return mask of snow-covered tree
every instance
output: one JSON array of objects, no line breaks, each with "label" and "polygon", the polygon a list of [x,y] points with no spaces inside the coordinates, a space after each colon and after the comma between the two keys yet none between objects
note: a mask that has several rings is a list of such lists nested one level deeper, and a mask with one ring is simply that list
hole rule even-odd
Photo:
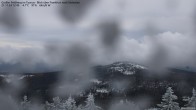
[{"label": "snow-covered tree", "polygon": [[71,97],[70,96],[67,100],[63,100],[58,97],[54,97],[56,98],[53,98],[53,103],[50,103],[46,101],[45,105],[45,109],[48,110],[81,110],[83,109],[79,109],[76,105],[76,104],[75,100]]},{"label": "snow-covered tree", "polygon": [[56,98],[53,98],[53,103],[46,102],[45,106],[46,110],[66,110],[64,109],[63,108],[62,100],[58,97],[54,97]]},{"label": "snow-covered tree", "polygon": [[30,108],[30,101],[28,101],[28,97],[26,95],[25,97],[24,95],[23,100],[21,103],[21,109],[24,110],[29,110]]},{"label": "snow-covered tree", "polygon": [[78,105],[80,106],[77,106],[76,110],[84,110],[82,105]]},{"label": "snow-covered tree", "polygon": [[174,101],[178,99],[179,98],[175,95],[174,94],[174,93],[171,87],[168,87],[165,94],[162,96],[162,100],[161,104],[157,104],[158,108],[159,106],[161,110],[180,110],[179,104],[176,102]]},{"label": "snow-covered tree", "polygon": [[196,92],[194,88],[193,87],[192,93],[192,97],[191,98],[189,97],[185,97],[184,96],[183,101],[186,101],[188,103],[184,106],[191,107],[196,107]]},{"label": "snow-covered tree", "polygon": [[58,97],[57,97],[53,98],[53,100],[54,110],[61,110],[62,109],[62,105],[61,101],[63,101]]},{"label": "snow-covered tree", "polygon": [[45,110],[53,110],[54,106],[54,104],[52,104],[47,101],[46,100],[45,106]]},{"label": "snow-covered tree", "polygon": [[86,99],[86,104],[84,108],[84,110],[102,110],[102,108],[98,106],[95,105],[94,100],[94,96],[90,93],[88,96],[87,101]]},{"label": "snow-covered tree", "polygon": [[63,105],[65,107],[62,107],[67,109],[65,110],[76,110],[77,106],[76,108],[76,103],[74,99],[70,96]]}]

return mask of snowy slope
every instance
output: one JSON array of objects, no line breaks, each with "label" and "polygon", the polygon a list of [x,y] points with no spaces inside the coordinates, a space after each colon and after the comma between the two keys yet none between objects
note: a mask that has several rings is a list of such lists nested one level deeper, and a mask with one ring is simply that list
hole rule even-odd
[{"label": "snowy slope", "polygon": [[108,66],[108,71],[111,72],[119,72],[125,75],[131,75],[135,74],[137,70],[141,70],[148,69],[144,66],[143,66],[136,64],[128,62],[117,62],[110,65],[106,65]]}]

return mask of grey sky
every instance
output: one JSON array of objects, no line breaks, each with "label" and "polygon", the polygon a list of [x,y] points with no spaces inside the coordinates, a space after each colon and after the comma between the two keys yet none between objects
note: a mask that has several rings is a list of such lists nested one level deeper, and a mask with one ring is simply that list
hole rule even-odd
[{"label": "grey sky", "polygon": [[[19,8],[19,13],[22,20],[22,25],[21,29],[17,32],[12,32],[4,30],[5,26],[0,25],[0,50],[4,51],[4,53],[0,55],[0,59],[5,62],[17,61],[17,55],[20,55],[21,51],[28,49],[35,51],[39,53],[38,57],[46,62],[54,62],[47,59],[49,58],[40,58],[45,56],[44,50],[47,43],[55,43],[65,45],[72,44],[72,42],[82,42],[90,47],[95,50],[100,50],[93,53],[95,62],[99,63],[106,62],[105,51],[100,44],[99,41],[100,36],[99,35],[96,28],[97,24],[106,19],[118,21],[122,33],[120,35],[121,39],[116,52],[115,53],[114,58],[109,59],[109,62],[120,60],[129,60],[137,62],[143,62],[147,61],[153,50],[152,48],[153,44],[149,39],[148,25],[152,25],[156,28],[155,37],[158,43],[164,46],[169,54],[168,63],[190,63],[189,59],[195,54],[193,50],[195,44],[193,36],[194,30],[193,14],[195,13],[196,6],[195,0],[106,0],[100,0],[95,2],[90,6],[87,11],[81,19],[76,23],[74,25],[63,19],[59,15],[57,6],[46,8]],[[0,11],[0,15],[3,8],[1,6]],[[174,62],[169,62],[171,58]]]}]

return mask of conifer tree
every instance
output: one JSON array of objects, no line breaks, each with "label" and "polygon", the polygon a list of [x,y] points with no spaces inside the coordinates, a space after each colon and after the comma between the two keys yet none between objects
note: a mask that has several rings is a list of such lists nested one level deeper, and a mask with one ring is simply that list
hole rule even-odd
[{"label": "conifer tree", "polygon": [[28,97],[26,95],[25,97],[24,95],[23,100],[21,103],[21,109],[24,110],[29,110],[30,108],[30,101],[28,101]]},{"label": "conifer tree", "polygon": [[193,87],[192,93],[192,97],[191,98],[189,97],[184,97],[183,101],[186,101],[188,103],[184,106],[191,107],[195,107],[196,109],[196,92],[194,88]]},{"label": "conifer tree", "polygon": [[174,93],[171,87],[168,87],[165,94],[162,96],[162,100],[161,104],[157,104],[158,108],[159,106],[161,110],[180,110],[179,104],[176,102],[174,101],[178,99],[179,98],[175,95],[174,94]]},{"label": "conifer tree", "polygon": [[53,108],[55,108],[53,104],[52,104],[47,101],[46,100],[45,106],[45,110],[53,110]]},{"label": "conifer tree", "polygon": [[82,105],[80,105],[75,109],[78,110],[84,110]]},{"label": "conifer tree", "polygon": [[67,110],[76,110],[77,106],[76,108],[76,103],[74,99],[70,96],[67,100],[64,105],[66,109]]},{"label": "conifer tree", "polygon": [[52,107],[52,110],[62,110],[63,108],[61,101],[62,101],[59,97],[55,97],[54,99],[53,97],[53,103],[51,103]]},{"label": "conifer tree", "polygon": [[86,103],[86,107],[85,105],[84,110],[102,110],[102,108],[95,105],[94,100],[94,96],[90,93],[87,98]]}]

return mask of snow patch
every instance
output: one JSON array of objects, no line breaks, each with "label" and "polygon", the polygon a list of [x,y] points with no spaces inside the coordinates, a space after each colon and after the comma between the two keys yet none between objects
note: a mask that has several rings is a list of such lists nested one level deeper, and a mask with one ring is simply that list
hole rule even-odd
[{"label": "snow patch", "polygon": [[101,81],[100,81],[97,79],[91,79],[90,81],[94,83],[99,84],[103,82]]},{"label": "snow patch", "polygon": [[106,89],[97,89],[96,92],[101,93],[108,93],[110,92]]}]

